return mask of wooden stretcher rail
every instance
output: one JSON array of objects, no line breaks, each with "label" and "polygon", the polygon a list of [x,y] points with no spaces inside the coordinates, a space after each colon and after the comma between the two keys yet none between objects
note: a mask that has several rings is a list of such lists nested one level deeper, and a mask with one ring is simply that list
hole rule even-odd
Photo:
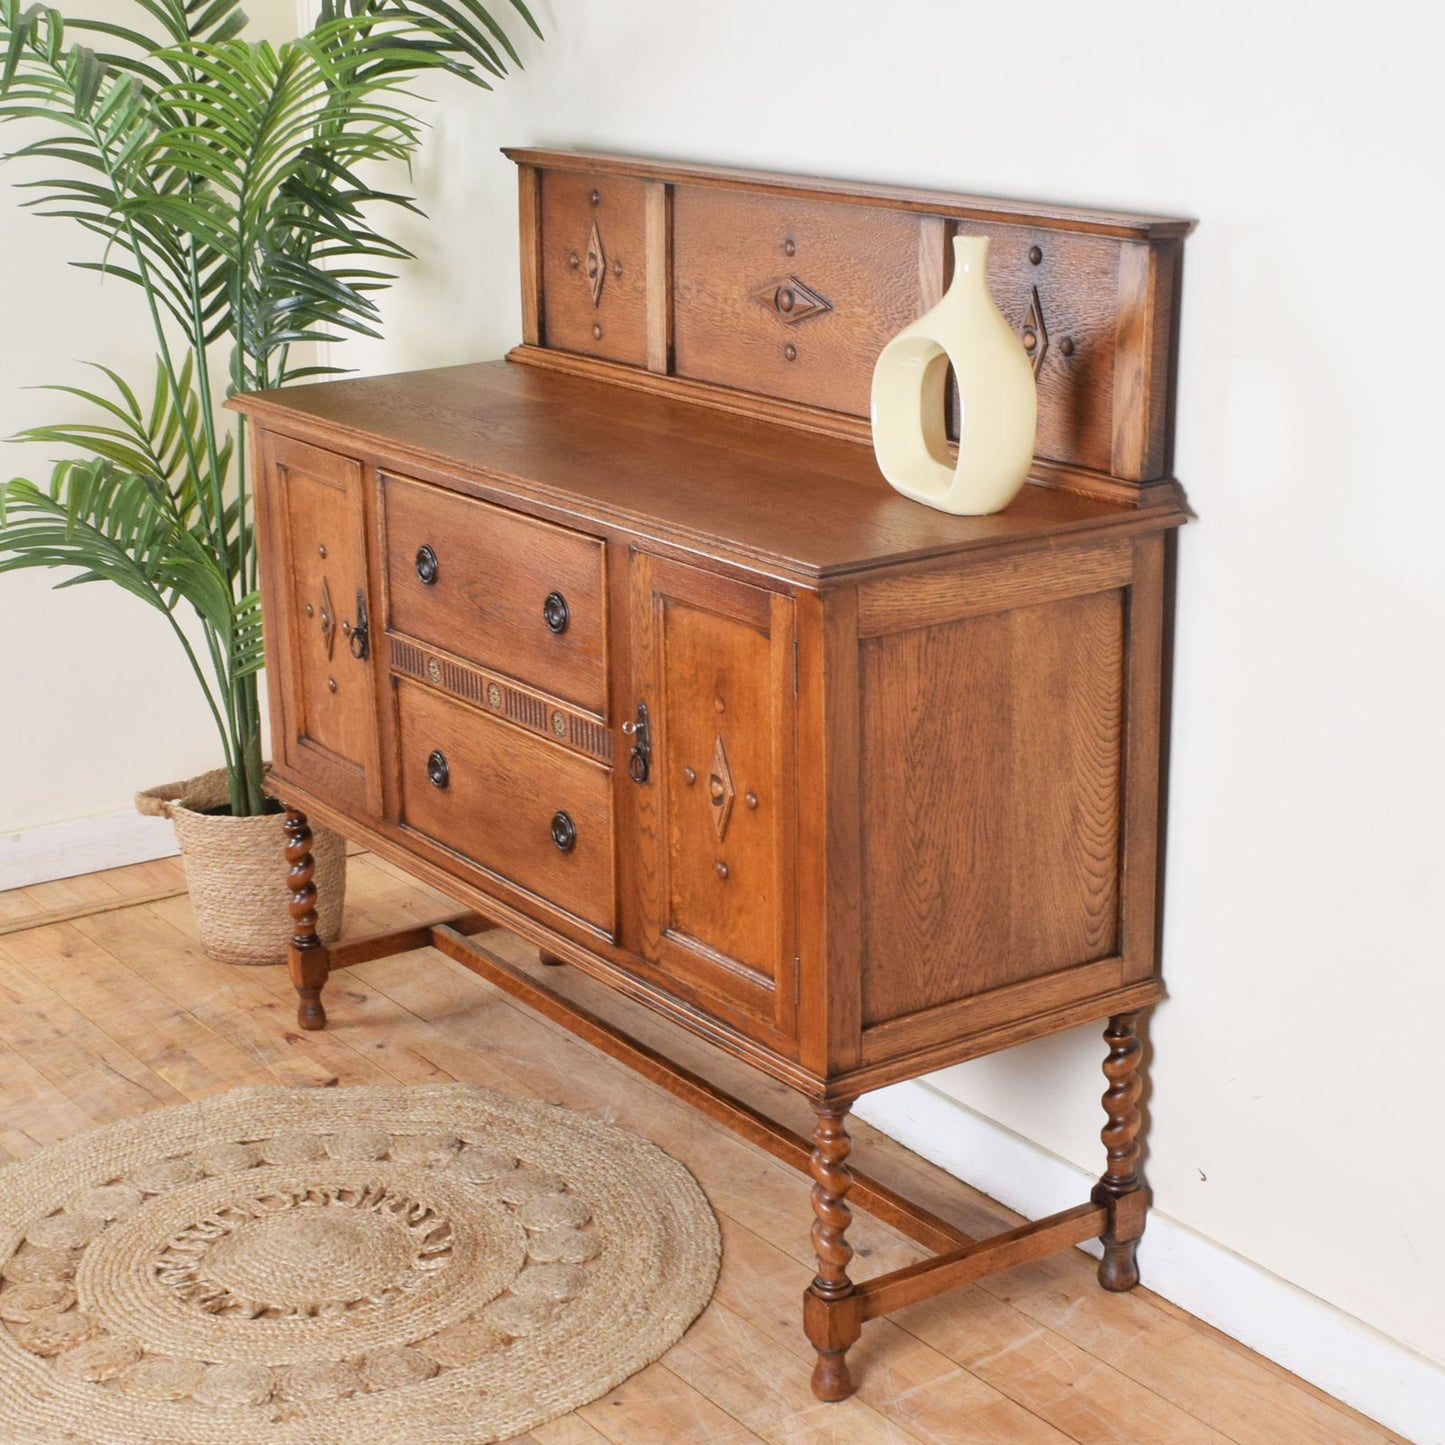
[{"label": "wooden stretcher rail", "polygon": [[[446,921],[414,927],[338,945],[330,950],[328,964],[332,970],[429,945],[530,1007],[801,1172],[810,1173],[814,1146],[807,1140],[577,1004],[541,987],[524,972],[466,936],[493,926],[483,916],[470,912]],[[851,1171],[850,1202],[939,1254],[855,1285],[856,1309],[859,1323],[1098,1236],[1108,1227],[1109,1208],[1099,1203],[1084,1204],[979,1241],[865,1174]]]},{"label": "wooden stretcher rail", "polygon": [[[706,1080],[675,1063],[589,1011],[542,988],[519,969],[479,947],[453,923],[432,926],[431,945],[543,1015],[670,1092],[785,1163],[808,1175],[812,1157],[811,1143]],[[850,1201],[928,1248],[950,1251],[974,1242],[971,1236],[868,1176],[854,1173]]]}]

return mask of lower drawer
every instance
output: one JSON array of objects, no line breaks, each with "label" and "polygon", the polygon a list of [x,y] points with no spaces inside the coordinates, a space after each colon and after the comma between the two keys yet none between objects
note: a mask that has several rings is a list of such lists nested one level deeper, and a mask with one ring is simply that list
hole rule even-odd
[{"label": "lower drawer", "polygon": [[405,679],[395,680],[399,737],[402,826],[447,848],[490,873],[611,936],[615,930],[612,799],[610,770],[495,720]]}]

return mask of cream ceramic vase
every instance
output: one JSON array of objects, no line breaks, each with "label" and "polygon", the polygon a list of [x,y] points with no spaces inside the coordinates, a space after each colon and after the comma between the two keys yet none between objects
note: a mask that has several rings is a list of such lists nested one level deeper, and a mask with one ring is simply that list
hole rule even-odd
[{"label": "cream ceramic vase", "polygon": [[[1003,509],[1021,489],[1032,463],[1038,401],[1032,364],[1021,343],[992,300],[986,280],[988,237],[958,236],[953,240],[955,263],[952,283],[939,303],[893,338],[880,354],[873,373],[871,397],[872,435],[878,464],[888,482],[903,495],[943,511],[963,515],[984,515]],[[956,464],[950,453],[946,431],[946,381],[950,363],[958,384],[960,440]]]}]

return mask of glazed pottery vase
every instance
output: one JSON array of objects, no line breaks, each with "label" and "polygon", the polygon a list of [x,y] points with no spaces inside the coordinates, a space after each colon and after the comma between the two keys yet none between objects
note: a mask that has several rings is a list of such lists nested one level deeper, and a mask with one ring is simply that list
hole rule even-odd
[{"label": "glazed pottery vase", "polygon": [[[1037,399],[1033,366],[1022,344],[993,301],[986,280],[988,237],[956,236],[953,242],[955,263],[952,283],[938,304],[894,337],[880,354],[873,373],[871,397],[872,434],[877,463],[888,481],[899,493],[942,511],[963,515],[984,515],[1003,509],[1022,488],[1032,462],[1037,418]],[[950,451],[946,430],[946,387],[950,364],[958,385],[960,438],[956,463]]]}]

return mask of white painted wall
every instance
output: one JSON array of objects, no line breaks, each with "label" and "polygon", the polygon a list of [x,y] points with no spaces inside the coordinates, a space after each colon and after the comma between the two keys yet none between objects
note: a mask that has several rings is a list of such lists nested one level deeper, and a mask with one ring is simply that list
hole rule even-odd
[{"label": "white painted wall", "polygon": [[[1438,1117],[1445,1104],[1445,952],[1434,915],[1445,892],[1441,861],[1445,494],[1434,457],[1445,309],[1433,252],[1442,224],[1434,66],[1445,30],[1438,12],[1391,0],[1368,6],[1078,4],[972,7],[945,0],[881,7],[848,0],[685,6],[658,0],[551,0],[536,7],[550,41],[528,47],[529,71],[490,96],[447,94],[416,176],[433,224],[409,228],[419,261],[388,303],[388,341],[347,348],[350,364],[376,372],[496,355],[518,337],[514,175],[498,144],[561,144],[1194,215],[1202,224],[1186,246],[1177,469],[1201,518],[1182,538],[1166,941],[1170,1001],[1156,1012],[1149,1172],[1162,1213],[1445,1366],[1445,1174]],[[0,673],[9,689],[54,671],[92,710],[37,694],[23,723],[28,748],[54,748],[85,776],[61,799],[33,778],[32,752],[0,746],[0,809],[17,793],[36,820],[99,807],[170,767],[137,757],[138,686],[115,652],[145,644],[111,602],[103,632],[74,616],[65,631],[17,639],[12,616],[37,617],[38,598],[0,579]],[[1092,1028],[945,1073],[937,1087],[1066,1160],[1096,1170],[1100,1047]],[[7,425],[23,419],[12,386],[86,346],[35,311],[19,333],[45,351],[43,368],[6,351],[0,395]],[[61,286],[59,268],[6,210],[0,228],[33,244],[37,297]],[[173,745],[206,756],[205,736],[178,715]]]}]

